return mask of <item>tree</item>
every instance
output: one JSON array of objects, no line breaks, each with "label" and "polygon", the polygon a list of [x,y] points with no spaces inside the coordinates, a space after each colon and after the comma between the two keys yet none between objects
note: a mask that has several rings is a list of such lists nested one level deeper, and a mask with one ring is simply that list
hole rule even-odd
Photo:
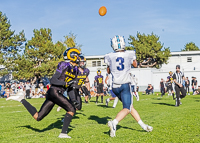
[{"label": "tree", "polygon": [[35,77],[35,79],[36,79],[42,76],[52,76],[54,73],[57,65],[59,61],[61,61],[63,58],[62,54],[65,49],[66,51],[66,47],[60,42],[55,43],[57,44],[53,44],[52,39],[52,34],[50,29],[42,28],[40,30],[34,29],[33,31],[34,35],[31,40],[28,41],[25,47],[25,50],[23,55],[22,56],[18,55],[18,57],[15,61],[15,65],[13,73],[13,76],[18,79],[20,78],[24,78],[29,79]]},{"label": "tree", "polygon": [[153,33],[150,35],[148,35],[137,33],[137,37],[132,36],[130,35],[128,40],[130,41],[129,44],[132,45],[125,48],[128,50],[136,50],[136,54],[138,63],[139,63],[139,67],[153,67],[160,68],[163,63],[167,64],[168,59],[170,56],[170,49],[168,48],[163,47],[163,44],[159,41],[159,37],[153,34]]},{"label": "tree", "polygon": [[70,32],[69,35],[65,36],[63,37],[65,37],[65,41],[63,42],[67,48],[75,47],[76,48],[80,50],[81,52],[81,49],[82,45],[78,45],[76,42],[76,39],[77,35],[74,35],[74,34]]},{"label": "tree", "polygon": [[189,43],[188,43],[183,47],[185,48],[180,50],[182,51],[199,51],[200,49],[194,44],[196,43],[191,42]]},{"label": "tree", "polygon": [[26,41],[24,31],[19,32],[19,34],[15,34],[15,31],[13,31],[10,29],[11,25],[9,20],[8,22],[8,19],[5,14],[3,14],[0,10],[0,65],[4,65],[5,67],[5,69],[0,71],[0,73],[2,76],[6,74],[11,71],[14,65],[14,63],[12,62],[17,56],[17,52],[20,51],[22,44]]}]

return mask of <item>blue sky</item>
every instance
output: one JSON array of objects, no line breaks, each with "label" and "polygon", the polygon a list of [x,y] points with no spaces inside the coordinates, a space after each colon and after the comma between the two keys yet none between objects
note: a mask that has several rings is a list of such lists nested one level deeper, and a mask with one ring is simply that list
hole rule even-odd
[{"label": "blue sky", "polygon": [[[86,55],[103,55],[107,53],[112,52],[112,48],[110,46],[110,39],[115,35],[120,35],[125,37],[128,46],[128,39],[129,35],[136,36],[137,32],[148,34],[153,33],[160,37],[160,42],[164,44],[164,47],[170,47],[170,51],[180,51],[186,43],[193,42],[200,48],[200,27],[199,29],[200,21],[200,1],[194,0],[187,1],[185,0],[180,1],[170,0],[96,0],[41,0],[36,0],[32,1],[22,0],[0,0],[0,10],[9,18],[11,25],[11,29],[17,32],[24,30],[27,40],[30,40],[33,35],[33,29],[48,28],[52,29],[53,42],[62,41],[64,40],[64,36],[69,34],[71,32],[77,35],[76,42],[82,45],[82,52]],[[98,9],[102,6],[107,6],[107,14],[102,17],[98,15]]]}]

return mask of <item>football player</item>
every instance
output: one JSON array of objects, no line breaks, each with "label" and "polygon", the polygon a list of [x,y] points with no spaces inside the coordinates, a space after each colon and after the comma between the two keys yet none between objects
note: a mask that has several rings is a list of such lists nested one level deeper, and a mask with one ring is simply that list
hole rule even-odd
[{"label": "football player", "polygon": [[[38,112],[35,107],[31,105],[28,101],[25,100],[23,95],[20,91],[19,94],[15,96],[10,96],[12,97],[5,99],[8,100],[13,100],[21,102],[28,111],[33,117],[35,120],[40,121],[46,116],[48,115],[53,108],[56,103],[58,105],[67,111],[66,116],[65,114],[62,130],[58,137],[61,138],[71,138],[71,137],[67,135],[68,127],[71,121],[74,114],[75,114],[76,110],[74,106],[71,101],[66,98],[63,94],[66,89],[73,89],[69,87],[75,82],[75,77],[77,76],[78,70],[77,63],[78,65],[80,52],[78,49],[74,48],[69,48],[64,52],[63,56],[65,61],[60,62],[57,67],[55,74],[52,77],[50,81],[51,82],[51,86],[47,92],[46,95],[46,99]],[[70,90],[67,91],[70,92]]]},{"label": "football player", "polygon": [[101,72],[99,69],[97,72],[97,76],[95,76],[95,80],[94,81],[97,88],[96,103],[98,103],[98,97],[101,96],[101,103],[103,103],[103,94],[104,96],[103,90],[104,84],[103,79],[103,75],[102,77]]},{"label": "football player", "polygon": [[166,82],[168,86],[167,87],[168,94],[171,95],[172,93],[173,99],[175,99],[174,94],[174,88],[173,90],[174,86],[174,82],[173,84],[174,80],[173,82],[173,76],[172,78],[173,72],[171,71],[170,70],[169,75],[167,78]]},{"label": "football player", "polygon": [[131,93],[131,86],[130,88],[131,79],[130,75],[131,65],[132,65],[137,68],[137,63],[136,58],[135,51],[126,51],[125,48],[125,41],[123,37],[116,35],[111,41],[111,47],[113,48],[115,52],[107,54],[105,56],[104,60],[107,65],[107,70],[108,74],[112,73],[113,81],[113,85],[112,90],[114,94],[118,97],[121,102],[122,100],[123,108],[120,112],[119,112],[114,120],[108,122],[108,126],[110,127],[110,135],[111,137],[115,137],[116,127],[117,124],[125,117],[130,113],[138,123],[145,131],[149,132],[153,130],[153,127],[150,126],[143,123],[137,111],[134,109],[133,104],[133,97]]},{"label": "football player", "polygon": [[107,85],[109,89],[110,93],[112,97],[111,97],[107,99],[106,100],[106,106],[108,106],[108,103],[112,100],[114,100],[113,107],[114,108],[115,108],[118,102],[118,97],[113,93],[112,88],[112,75],[110,74],[108,74],[105,80],[105,82]]}]

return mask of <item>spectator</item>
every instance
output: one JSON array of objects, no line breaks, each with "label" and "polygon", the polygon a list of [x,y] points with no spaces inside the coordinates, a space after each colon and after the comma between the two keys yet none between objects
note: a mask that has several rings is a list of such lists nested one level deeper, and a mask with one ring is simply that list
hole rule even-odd
[{"label": "spectator", "polygon": [[26,99],[30,99],[30,88],[31,86],[29,82],[26,82],[25,86],[26,94]]},{"label": "spectator", "polygon": [[1,92],[1,88],[2,86],[0,82],[0,84],[0,90]]},{"label": "spectator", "polygon": [[185,83],[185,87],[186,91],[188,94],[189,95],[190,95],[189,91],[190,81],[189,82],[188,77],[186,77]]},{"label": "spectator", "polygon": [[197,77],[193,77],[192,87],[193,91],[193,96],[194,94],[195,89],[197,89],[197,85],[198,85],[196,78]]},{"label": "spectator", "polygon": [[2,84],[1,91],[1,97],[5,98],[4,97],[5,93],[5,88],[4,84]]},{"label": "spectator", "polygon": [[163,78],[161,78],[160,85],[161,98],[165,93],[165,90]]},{"label": "spectator", "polygon": [[34,83],[31,83],[31,96],[35,96],[35,92],[36,94],[35,90],[36,86]]},{"label": "spectator", "polygon": [[150,92],[153,93],[153,88],[151,84],[148,84],[148,86],[146,90],[145,89],[146,94],[148,94],[149,96]]},{"label": "spectator", "polygon": [[194,91],[194,95],[198,95],[196,94],[200,95],[200,86],[198,86],[198,88]]}]

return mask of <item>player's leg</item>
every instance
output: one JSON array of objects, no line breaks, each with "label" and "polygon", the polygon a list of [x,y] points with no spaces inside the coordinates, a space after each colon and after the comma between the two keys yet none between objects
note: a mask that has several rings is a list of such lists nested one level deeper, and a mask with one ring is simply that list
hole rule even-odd
[{"label": "player's leg", "polygon": [[123,109],[118,113],[116,117],[113,121],[109,121],[108,124],[108,125],[110,128],[110,136],[113,137],[115,136],[116,129],[116,125],[125,117],[130,113],[130,111],[132,103],[132,97],[133,97],[131,93],[130,86],[129,84],[124,84],[119,88],[113,88],[113,93],[122,101],[123,105]]},{"label": "player's leg", "polygon": [[131,107],[131,114],[132,116],[138,123],[145,131],[150,132],[153,130],[153,127],[152,127],[148,125],[144,124],[140,117],[139,113],[134,109],[133,104]]},{"label": "player's leg", "polygon": [[83,109],[82,108],[82,101],[81,97],[79,93],[79,89],[74,89],[74,94],[75,92],[76,99],[79,103],[78,107],[77,105],[76,108],[79,110]]},{"label": "player's leg", "polygon": [[180,102],[179,97],[180,99],[180,88],[176,85],[175,84],[176,96],[176,101],[175,106],[179,106]]},{"label": "player's leg", "polygon": [[82,86],[81,89],[82,91],[85,95],[85,100],[87,104],[88,102],[88,98],[90,101],[91,97],[90,92],[88,90],[85,86]]},{"label": "player's leg", "polygon": [[100,87],[99,85],[97,88],[96,103],[98,103],[98,99],[100,95],[101,92]]},{"label": "player's leg", "polygon": [[113,105],[113,108],[115,108],[118,102],[118,97],[115,97]]},{"label": "player's leg", "polygon": [[63,108],[63,109],[67,111],[67,112],[64,118],[64,121],[61,133],[60,134],[58,137],[61,138],[71,138],[71,137],[67,135],[68,128],[74,114],[75,114],[76,110],[71,101],[69,100],[61,94],[57,92],[54,97],[51,97],[54,99],[54,103],[58,105]]},{"label": "player's leg", "polygon": [[103,91],[104,93],[103,88],[103,84],[101,87],[100,85],[101,95],[101,103],[103,103],[103,98],[104,94]]},{"label": "player's leg", "polygon": [[73,88],[74,87],[69,87],[71,88],[68,88],[67,92],[70,100],[71,100],[72,103],[75,107],[76,109],[79,105],[80,107],[80,103],[81,102],[77,101],[75,91]]}]

